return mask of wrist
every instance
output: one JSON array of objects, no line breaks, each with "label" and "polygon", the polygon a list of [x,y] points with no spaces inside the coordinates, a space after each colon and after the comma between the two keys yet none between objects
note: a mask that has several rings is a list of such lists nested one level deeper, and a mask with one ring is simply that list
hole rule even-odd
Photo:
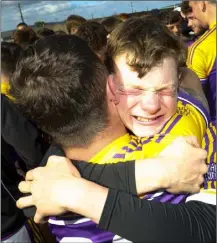
[{"label": "wrist", "polygon": [[167,171],[165,163],[165,159],[161,157],[158,157],[154,158],[147,159],[140,161],[136,161],[135,170],[136,183],[137,191],[138,194],[141,194],[160,189],[164,189],[168,187],[168,180]]},{"label": "wrist", "polygon": [[108,189],[101,186],[92,182],[86,180],[82,178],[75,178],[69,182],[67,186],[68,190],[67,188],[68,193],[65,201],[64,206],[67,211],[71,211],[82,215],[86,217],[91,218],[94,222],[98,223],[100,219],[107,197],[108,193]]}]

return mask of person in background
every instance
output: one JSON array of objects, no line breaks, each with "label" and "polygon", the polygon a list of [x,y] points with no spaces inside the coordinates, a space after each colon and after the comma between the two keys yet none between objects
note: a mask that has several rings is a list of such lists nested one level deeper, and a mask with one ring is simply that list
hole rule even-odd
[{"label": "person in background", "polygon": [[162,23],[167,26],[168,29],[177,36],[180,36],[181,32],[181,17],[179,12],[177,11],[163,11],[158,14],[158,18],[161,22]]},{"label": "person in background", "polygon": [[26,23],[22,22],[18,24],[17,24],[16,28],[18,29],[16,30],[21,30],[29,26],[28,25]]},{"label": "person in background", "polygon": [[32,44],[40,38],[38,37],[37,36],[37,35],[33,29],[29,27],[26,27],[20,30],[16,30],[13,34],[14,43],[15,43],[21,46],[23,49],[27,47]]},{"label": "person in background", "polygon": [[75,34],[80,26],[86,22],[86,19],[81,16],[77,15],[71,15],[67,17],[65,24],[69,34]]},{"label": "person in background", "polygon": [[18,44],[14,43],[2,42],[1,45],[1,93],[7,96],[11,99],[13,98],[9,95],[10,84],[9,86],[9,80],[11,77],[15,69],[17,61],[21,55],[22,51],[22,49]]},{"label": "person in background", "polygon": [[201,81],[203,89],[208,101],[211,117],[212,121],[216,119],[216,1],[189,1],[189,6],[192,10],[192,17],[198,20],[204,28],[208,28],[208,30],[188,48],[187,66],[191,69],[197,74]]},{"label": "person in background", "polygon": [[91,48],[100,58],[104,63],[104,61],[107,41],[107,33],[104,27],[104,26],[97,22],[89,21],[87,21],[87,22],[80,26],[75,34],[87,42],[88,44]]},{"label": "person in background", "polygon": [[199,20],[198,20],[192,16],[192,9],[189,5],[189,1],[183,1],[181,5],[181,16],[187,21],[188,27],[190,27],[194,33],[194,38],[191,40],[187,42],[188,46],[189,46],[203,34],[203,33],[208,29],[203,27]]},{"label": "person in background", "polygon": [[104,27],[108,34],[107,38],[109,38],[110,33],[121,23],[124,22],[121,19],[115,16],[110,16],[112,17],[109,17],[101,21],[101,23]]},{"label": "person in background", "polygon": [[37,35],[40,39],[45,38],[50,35],[54,35],[56,33],[52,30],[47,28],[42,27],[44,28],[41,28],[38,30],[36,32]]}]

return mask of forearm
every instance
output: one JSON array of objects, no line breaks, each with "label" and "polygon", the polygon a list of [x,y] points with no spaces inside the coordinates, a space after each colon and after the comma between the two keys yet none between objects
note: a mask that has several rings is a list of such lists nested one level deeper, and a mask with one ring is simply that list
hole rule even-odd
[{"label": "forearm", "polygon": [[[112,188],[119,190],[124,191],[133,195],[136,195],[148,192],[162,188],[165,188],[166,182],[163,177],[166,175],[164,164],[160,158],[154,158],[152,159],[146,159],[138,161],[129,161],[112,164],[96,164],[90,163],[83,161],[72,161],[73,165],[76,167],[83,178],[96,183],[105,187]],[[52,145],[43,160],[41,165],[44,166],[48,160],[49,156],[54,155],[64,156],[64,153],[56,146]]]},{"label": "forearm", "polygon": [[125,193],[112,190],[110,190],[105,204],[103,213],[100,220],[99,226],[101,229],[110,231],[121,236],[122,237],[134,242],[173,242],[171,243],[180,242],[205,242],[203,243],[211,242],[215,242],[216,238],[215,221],[215,206],[199,202],[189,202],[185,204],[176,205],[165,203],[154,202],[137,198]]}]

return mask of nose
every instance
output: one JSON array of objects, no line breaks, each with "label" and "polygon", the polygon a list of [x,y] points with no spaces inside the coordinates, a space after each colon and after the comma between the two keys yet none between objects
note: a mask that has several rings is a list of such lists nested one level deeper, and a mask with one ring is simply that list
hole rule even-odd
[{"label": "nose", "polygon": [[143,93],[141,100],[141,105],[143,110],[150,114],[156,114],[161,108],[160,98],[158,94],[155,92],[151,91],[147,91]]}]

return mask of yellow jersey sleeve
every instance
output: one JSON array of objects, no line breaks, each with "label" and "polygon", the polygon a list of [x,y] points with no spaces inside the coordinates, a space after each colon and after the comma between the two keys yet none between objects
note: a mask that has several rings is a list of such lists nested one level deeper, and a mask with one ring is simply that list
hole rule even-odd
[{"label": "yellow jersey sleeve", "polygon": [[207,130],[202,143],[202,147],[206,150],[208,154],[206,164],[207,162],[208,167],[208,171],[204,178],[204,182],[199,193],[189,196],[186,201],[190,201],[194,200],[196,201],[200,201],[211,204],[216,205],[216,124],[215,122],[211,122]]},{"label": "yellow jersey sleeve", "polygon": [[216,23],[213,23],[210,27],[208,31],[207,31],[196,41],[188,48],[188,52],[187,61],[186,63],[188,67],[194,71],[202,81],[206,80],[209,76],[215,64],[216,56]]}]

